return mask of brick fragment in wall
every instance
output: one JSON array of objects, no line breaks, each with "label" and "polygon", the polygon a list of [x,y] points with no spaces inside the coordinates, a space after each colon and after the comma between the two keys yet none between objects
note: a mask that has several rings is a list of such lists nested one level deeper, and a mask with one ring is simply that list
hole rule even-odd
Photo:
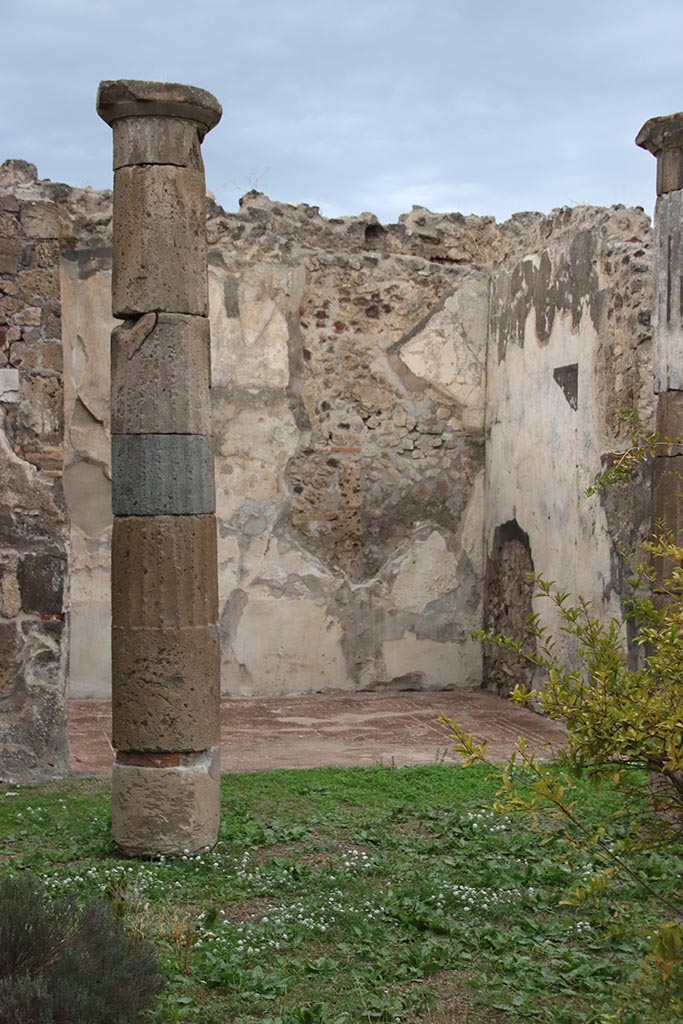
[{"label": "brick fragment in wall", "polygon": [[112,439],[112,508],[115,516],[201,515],[215,512],[215,504],[211,438],[198,435],[171,435],[133,434],[129,435],[115,435]]},{"label": "brick fragment in wall", "polygon": [[112,627],[112,675],[113,745],[118,751],[161,751],[202,750],[218,742],[220,689],[219,644],[218,630],[215,624],[197,627]]},{"label": "brick fragment in wall", "polygon": [[208,319],[196,316],[150,312],[138,320],[128,322],[112,331],[111,344],[111,428],[113,434],[211,434],[211,416],[209,396],[210,378],[210,340]]},{"label": "brick fragment in wall", "polygon": [[146,627],[177,626],[198,626],[217,622],[218,600],[216,577],[216,521],[213,515],[198,516],[164,516],[118,517],[114,520],[112,544],[112,621],[115,626]]},{"label": "brick fragment in wall", "polygon": [[114,841],[123,852],[131,856],[177,853],[179,848],[195,852],[215,843],[220,814],[220,771],[219,750],[216,746],[191,763],[170,767],[162,767],[115,763],[112,778],[112,813]]},{"label": "brick fragment in wall", "polygon": [[147,165],[121,168],[115,172],[113,248],[112,307],[114,316],[124,319],[159,310],[204,316],[208,313],[205,185],[203,172],[185,167]]}]

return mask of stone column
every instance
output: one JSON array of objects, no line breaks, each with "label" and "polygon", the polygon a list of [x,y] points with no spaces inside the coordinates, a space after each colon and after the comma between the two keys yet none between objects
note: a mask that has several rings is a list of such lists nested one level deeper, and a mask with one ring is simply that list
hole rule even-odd
[{"label": "stone column", "polygon": [[113,80],[100,84],[96,111],[112,127],[114,148],[113,315],[125,322],[113,331],[111,343],[112,495],[114,519],[112,554],[112,684],[114,765],[112,787],[112,824],[115,843],[127,855],[170,854],[212,846],[216,841],[219,818],[219,722],[220,704],[215,503],[210,424],[210,347],[208,313],[205,188],[200,142],[221,117],[221,106],[211,94],[185,85]]},{"label": "stone column", "polygon": [[[657,396],[657,433],[664,438],[683,438],[683,112],[648,120],[638,134],[636,144],[652,153],[657,158],[657,198],[655,210],[654,289],[654,333],[653,354],[654,386]],[[658,447],[653,467],[652,502],[652,524],[655,532],[660,522],[673,531],[678,543],[683,542],[683,444]]]}]

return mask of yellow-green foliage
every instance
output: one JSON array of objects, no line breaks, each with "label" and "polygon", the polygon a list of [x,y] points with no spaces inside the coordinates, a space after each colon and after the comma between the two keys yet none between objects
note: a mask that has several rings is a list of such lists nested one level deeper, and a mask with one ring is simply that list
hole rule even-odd
[{"label": "yellow-green foliage", "polygon": [[[632,869],[630,855],[635,851],[682,840],[683,834],[683,547],[663,533],[646,544],[649,562],[638,566],[631,581],[634,596],[626,603],[626,614],[634,623],[642,655],[640,667],[630,667],[621,623],[617,618],[603,624],[591,612],[590,603],[581,598],[573,600],[553,583],[537,575],[535,599],[552,602],[564,632],[574,639],[576,667],[567,667],[556,655],[553,637],[535,614],[530,621],[536,649],[527,649],[511,638],[478,631],[474,637],[518,654],[542,670],[543,685],[536,689],[515,688],[511,698],[520,705],[531,705],[567,728],[566,744],[550,763],[543,762],[521,741],[507,765],[490,767],[499,774],[498,809],[505,813],[522,812],[541,830],[540,842],[552,841],[554,835],[547,822],[553,819],[562,835],[578,848],[590,849],[604,869],[588,883],[567,894],[567,902],[589,904],[609,898],[610,882],[622,872],[631,875],[658,903],[665,918],[650,935],[650,950],[630,991],[624,993],[623,1010],[603,1021],[631,1022],[633,994],[648,999],[658,1021],[683,1020],[683,892],[674,897],[658,892],[656,883]],[[607,841],[605,828],[584,826],[571,797],[573,780],[587,773],[598,783],[607,777],[618,791],[627,792],[644,770],[650,775],[651,801],[638,818],[624,821],[621,842]],[[456,750],[467,764],[488,762],[485,743],[477,743],[454,719],[448,720]]]},{"label": "yellow-green foliage", "polygon": [[[596,775],[608,773],[618,786],[622,771],[641,767],[659,777],[665,785],[655,788],[658,809],[673,828],[680,827],[679,815],[683,814],[683,549],[666,536],[657,537],[645,546],[655,561],[670,566],[669,576],[655,585],[654,569],[641,564],[631,582],[636,594],[628,603],[627,614],[638,626],[637,641],[645,651],[641,668],[629,668],[621,622],[615,618],[604,624],[591,614],[590,603],[581,598],[573,602],[551,582],[536,576],[537,591],[535,597],[550,600],[558,612],[563,631],[574,638],[580,667],[570,670],[554,656],[554,639],[535,614],[531,628],[538,648],[526,651],[513,639],[481,632],[474,634],[480,639],[515,652],[544,670],[544,685],[536,690],[515,687],[511,698],[522,706],[532,703],[540,712],[567,726],[567,742],[561,757],[564,766],[576,772],[587,770]],[[654,598],[638,596],[647,581],[655,591]]]}]

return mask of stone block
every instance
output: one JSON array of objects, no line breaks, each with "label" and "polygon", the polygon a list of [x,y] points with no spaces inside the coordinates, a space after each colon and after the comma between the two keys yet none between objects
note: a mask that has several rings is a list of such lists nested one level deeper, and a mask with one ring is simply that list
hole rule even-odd
[{"label": "stone block", "polygon": [[112,832],[115,843],[123,853],[133,857],[151,854],[173,855],[188,852],[193,853],[214,845],[217,839],[220,816],[220,776],[219,753],[217,749],[204,752],[198,757],[186,757],[183,763],[168,767],[157,767],[143,763],[114,763],[112,779]]},{"label": "stone block", "polygon": [[13,618],[21,613],[21,595],[18,583],[18,568],[19,564],[18,553],[12,550],[0,550],[0,617],[7,618]]},{"label": "stone block", "polygon": [[215,504],[211,442],[209,437],[197,435],[179,435],[129,434],[112,437],[112,507],[115,516],[203,515],[214,512]]},{"label": "stone block", "polygon": [[19,232],[19,225],[17,217],[10,213],[6,212],[0,211],[0,238],[6,239],[18,237]]},{"label": "stone block", "polygon": [[7,698],[13,691],[20,678],[20,660],[19,656],[21,641],[16,622],[0,622],[0,699]]},{"label": "stone block", "polygon": [[211,433],[210,387],[210,336],[208,319],[196,316],[160,313],[149,313],[137,320],[130,321],[112,331],[111,350],[112,381],[111,386],[111,428],[113,434],[196,434],[207,435]]},{"label": "stone block", "polygon": [[34,783],[64,775],[68,769],[68,753],[66,729],[66,703],[65,654],[62,622],[58,620],[42,621],[36,618],[23,618],[18,629],[16,622],[0,623],[0,697],[3,701],[3,712],[0,716],[0,779],[20,783]]},{"label": "stone block", "polygon": [[0,370],[0,402],[15,404],[19,401],[19,392],[20,386],[19,373],[18,369],[10,368],[4,368]]},{"label": "stone block", "polygon": [[59,376],[47,376],[33,372],[23,372],[20,377],[20,400],[16,420],[16,438],[19,443],[58,444],[62,442],[64,427],[64,402],[62,381]]},{"label": "stone block", "polygon": [[201,141],[197,124],[189,120],[177,118],[144,116],[121,118],[113,122],[113,138],[114,170],[127,166],[156,164],[161,165],[166,164],[192,168],[204,172],[201,150]]},{"label": "stone block", "polygon": [[186,167],[147,165],[121,168],[115,172],[114,186],[112,306],[113,316],[124,319],[155,311],[186,313],[203,316],[208,314],[206,219],[204,175],[201,171]]},{"label": "stone block", "polygon": [[678,149],[660,153],[657,160],[657,176],[656,183],[657,195],[660,196],[683,188],[683,151]]},{"label": "stone block", "polygon": [[29,238],[46,239],[54,239],[66,237],[71,233],[71,226],[70,219],[65,209],[52,202],[40,201],[27,201],[22,204],[20,217],[22,229],[25,236]]},{"label": "stone block", "polygon": [[201,750],[219,741],[220,664],[218,631],[216,625],[184,628],[112,627],[112,688],[113,744],[116,749],[126,751],[176,751]]},{"label": "stone block", "polygon": [[212,94],[200,88],[179,83],[155,82],[136,80],[105,80],[100,83],[96,103],[98,115],[107,123],[114,126],[120,118],[139,117],[159,117],[182,118],[195,122],[201,129],[202,137],[218,123],[222,114],[221,105]]},{"label": "stone block", "polygon": [[20,239],[16,238],[0,238],[0,273],[13,275],[17,273],[22,251],[22,244]]},{"label": "stone block", "polygon": [[216,571],[216,521],[213,515],[199,516],[172,516],[120,517],[115,519],[112,542],[112,621],[116,627],[193,627],[216,623],[218,615],[218,601]]},{"label": "stone block", "polygon": [[43,615],[60,615],[63,610],[63,598],[66,560],[62,557],[38,553],[30,553],[21,555],[18,570],[18,579],[23,612]]},{"label": "stone block", "polygon": [[683,390],[683,305],[680,300],[683,290],[683,192],[679,190],[660,196],[656,201],[654,227],[653,271],[655,286],[654,313],[654,329],[652,364],[656,392],[661,393],[670,390]]}]

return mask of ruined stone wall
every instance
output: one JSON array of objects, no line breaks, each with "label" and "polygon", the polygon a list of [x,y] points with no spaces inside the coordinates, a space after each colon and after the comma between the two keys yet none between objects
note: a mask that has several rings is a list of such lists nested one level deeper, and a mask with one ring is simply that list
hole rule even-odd
[{"label": "ruined stone wall", "polygon": [[[473,688],[482,684],[482,652],[469,633],[483,624],[521,637],[533,601],[527,573],[532,568],[595,600],[597,611],[618,612],[626,565],[618,546],[634,550],[647,518],[648,488],[630,487],[588,500],[582,495],[622,436],[617,411],[628,404],[651,417],[652,387],[649,365],[650,229],[642,212],[585,208],[516,216],[501,226],[491,218],[436,215],[420,208],[385,227],[370,214],[327,221],[314,207],[283,205],[251,192],[234,215],[208,201],[209,272],[223,691],[238,694],[377,688]],[[109,697],[110,581],[109,371],[111,194],[15,178],[12,193],[30,190],[34,202],[54,202],[70,222],[68,244],[61,245],[60,284],[64,365],[64,490],[70,522],[70,693]],[[41,494],[55,495],[56,477],[44,477],[16,452],[13,433],[9,452],[41,488],[26,506],[39,510],[32,520],[67,550],[63,504],[42,512]],[[504,694],[519,677],[520,666],[494,654],[485,665],[488,685]],[[39,398],[32,394],[23,417],[38,416]]]},{"label": "ruined stone wall", "polygon": [[488,226],[454,217],[438,237],[419,224],[384,230],[371,216],[327,222],[311,207],[290,208],[251,194],[237,216],[218,215],[211,223],[210,290],[214,345],[213,376],[220,576],[226,600],[223,615],[224,686],[236,693],[335,688],[471,688],[480,684],[480,653],[468,635],[481,617],[481,504],[483,489],[483,410],[488,280],[485,272],[471,264],[474,235]]},{"label": "ruined stone wall", "polygon": [[[495,254],[500,232],[491,218],[438,217],[418,210],[387,230],[372,215],[327,221],[314,208],[287,206],[251,193],[235,215],[209,204],[209,247],[213,398],[224,692],[237,694],[368,688],[477,687],[481,679],[481,653],[468,634],[481,623],[484,376],[488,302],[488,270],[481,266]],[[108,696],[110,512],[108,390],[110,255],[108,243],[109,195],[72,191],[70,202],[77,210],[80,238],[62,260],[66,422],[65,487],[72,518],[72,610],[71,693]]]},{"label": "ruined stone wall", "polygon": [[65,772],[67,764],[66,717],[68,633],[65,617],[65,590],[67,585],[69,530],[62,489],[64,419],[59,277],[60,252],[70,233],[70,222],[62,204],[64,187],[35,188],[35,169],[17,160],[0,168],[0,777],[21,782],[56,777]]},{"label": "ruined stone wall", "polygon": [[[650,494],[646,469],[636,481],[587,498],[584,491],[603,469],[611,452],[629,444],[618,411],[626,407],[638,410],[647,424],[653,423],[650,314],[652,302],[651,228],[643,212],[616,206],[608,210],[585,207],[556,211],[549,216],[521,215],[504,226],[518,233],[492,281],[487,382],[486,524],[487,580],[486,627],[524,638],[523,606],[540,614],[543,624],[558,629],[548,601],[532,600],[527,578],[530,568],[555,581],[563,589],[591,600],[596,615],[618,616],[629,562],[621,551],[636,553],[649,524]],[[486,659],[486,684],[504,694],[518,681],[530,680],[523,663],[492,652]],[[572,658],[571,645],[557,632],[558,652]]]}]

